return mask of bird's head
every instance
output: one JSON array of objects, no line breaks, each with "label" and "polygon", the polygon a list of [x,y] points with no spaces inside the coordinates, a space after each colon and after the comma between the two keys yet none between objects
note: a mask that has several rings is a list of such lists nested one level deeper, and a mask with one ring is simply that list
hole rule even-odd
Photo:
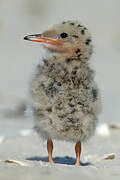
[{"label": "bird's head", "polygon": [[86,28],[78,22],[76,21],[67,21],[56,25],[40,34],[36,34],[30,35],[24,37],[25,40],[29,40],[35,42],[39,42],[41,43],[49,50],[56,53],[63,54],[67,57],[71,58],[80,59],[89,59],[89,58],[92,53],[92,47],[91,36]]}]

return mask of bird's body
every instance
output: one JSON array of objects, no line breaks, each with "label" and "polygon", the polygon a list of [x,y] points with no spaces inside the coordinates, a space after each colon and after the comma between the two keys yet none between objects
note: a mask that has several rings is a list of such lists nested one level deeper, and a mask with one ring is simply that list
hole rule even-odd
[{"label": "bird's body", "polygon": [[[48,57],[47,59],[42,59],[43,63],[37,65],[36,70],[32,79],[30,87],[30,93],[32,97],[32,106],[33,116],[35,120],[35,127],[38,133],[40,133],[44,138],[49,139],[57,139],[69,141],[80,142],[86,139],[92,135],[95,129],[99,112],[100,112],[100,103],[99,92],[95,82],[94,81],[94,71],[90,69],[89,63],[89,59],[92,52],[91,36],[90,35],[85,27],[76,22],[67,21],[59,25],[55,26],[51,29],[43,33],[41,39],[41,35],[37,35],[29,36],[34,41],[39,41],[47,44],[47,48],[51,51],[54,52],[52,57]],[[33,39],[37,36],[37,40]],[[52,38],[52,40],[49,39]]]},{"label": "bird's body", "polygon": [[63,57],[59,57],[53,56],[55,57],[42,61],[45,63],[42,65],[38,65],[34,76],[31,83],[31,93],[33,101],[33,106],[32,104],[33,111],[33,115],[35,119],[35,126],[37,130],[40,134],[46,138],[58,139],[70,141],[78,141],[78,140],[82,141],[90,136],[94,131],[96,124],[97,120],[98,106],[99,106],[98,99],[98,90],[93,80],[94,74],[87,64],[79,62],[79,63],[74,60],[68,63]]}]

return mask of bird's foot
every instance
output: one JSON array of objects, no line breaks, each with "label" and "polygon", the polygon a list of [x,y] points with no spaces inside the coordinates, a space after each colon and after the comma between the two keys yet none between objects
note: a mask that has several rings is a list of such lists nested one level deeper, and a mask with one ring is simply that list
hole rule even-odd
[{"label": "bird's foot", "polygon": [[49,159],[49,163],[54,164],[54,163],[53,159]]},{"label": "bird's foot", "polygon": [[76,166],[80,166],[80,162],[76,162],[75,164]]}]

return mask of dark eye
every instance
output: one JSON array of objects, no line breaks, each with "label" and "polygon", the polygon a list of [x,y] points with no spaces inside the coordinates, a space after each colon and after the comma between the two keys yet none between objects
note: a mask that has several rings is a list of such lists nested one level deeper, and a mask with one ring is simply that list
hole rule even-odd
[{"label": "dark eye", "polygon": [[64,32],[60,34],[61,39],[62,38],[64,38],[68,37],[68,34]]}]

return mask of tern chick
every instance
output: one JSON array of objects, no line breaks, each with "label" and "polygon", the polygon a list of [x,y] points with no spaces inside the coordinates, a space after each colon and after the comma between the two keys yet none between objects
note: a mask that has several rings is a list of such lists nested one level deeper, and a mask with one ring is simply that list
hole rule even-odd
[{"label": "tern chick", "polygon": [[30,92],[32,99],[32,109],[33,115],[35,122],[35,127],[38,133],[46,139],[47,139],[47,147],[49,158],[49,162],[53,163],[52,153],[53,149],[53,144],[52,139],[64,140],[68,141],[75,142],[76,161],[75,165],[80,165],[81,143],[92,135],[95,129],[99,113],[101,108],[100,103],[99,91],[97,86],[94,80],[94,71],[90,67],[89,62],[93,49],[91,37],[86,27],[85,27],[76,21],[68,21],[55,25],[41,34],[28,35],[23,39],[38,42],[43,44],[45,48],[53,54],[46,59],[42,59],[43,63],[37,65],[36,70],[32,78],[30,86]]}]

